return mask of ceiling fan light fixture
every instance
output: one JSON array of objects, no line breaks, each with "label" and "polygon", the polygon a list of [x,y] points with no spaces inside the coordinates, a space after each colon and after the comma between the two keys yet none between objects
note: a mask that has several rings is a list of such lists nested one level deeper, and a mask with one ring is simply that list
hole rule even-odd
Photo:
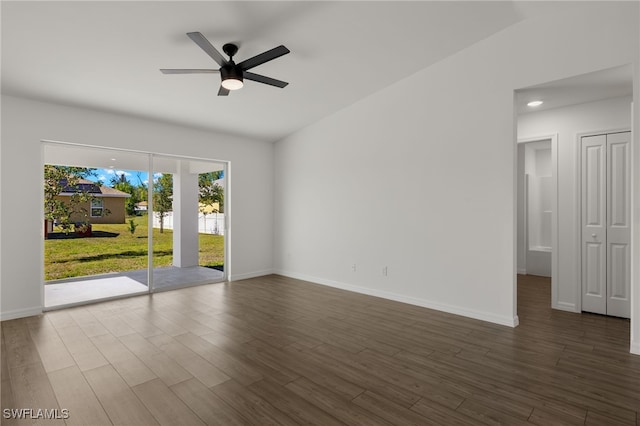
[{"label": "ceiling fan light fixture", "polygon": [[243,70],[231,63],[228,65],[224,66],[220,69],[222,81],[221,83],[222,87],[230,91],[239,89],[243,87],[243,76],[242,71]]},{"label": "ceiling fan light fixture", "polygon": [[241,79],[235,78],[227,78],[229,79],[222,80],[221,86],[225,88],[225,89],[230,90],[237,90],[243,87],[243,82]]}]

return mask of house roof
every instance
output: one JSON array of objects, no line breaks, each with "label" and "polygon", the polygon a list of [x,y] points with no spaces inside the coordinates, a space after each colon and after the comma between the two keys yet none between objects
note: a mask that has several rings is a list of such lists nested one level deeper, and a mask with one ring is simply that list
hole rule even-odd
[{"label": "house roof", "polygon": [[131,195],[125,192],[104,185],[100,185],[92,181],[84,179],[79,179],[78,184],[72,186],[66,185],[60,195],[67,195],[69,196],[79,192],[86,192],[96,197],[104,197],[127,198],[131,197]]}]

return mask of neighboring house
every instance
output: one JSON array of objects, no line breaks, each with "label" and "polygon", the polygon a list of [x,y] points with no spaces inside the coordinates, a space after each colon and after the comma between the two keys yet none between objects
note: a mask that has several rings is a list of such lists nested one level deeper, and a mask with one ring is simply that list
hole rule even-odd
[{"label": "neighboring house", "polygon": [[142,214],[143,212],[147,212],[148,208],[148,202],[146,201],[142,201],[140,202],[135,204],[135,210],[137,214]]},{"label": "neighboring house", "polygon": [[[87,210],[88,215],[87,220],[92,224],[112,224],[125,223],[125,202],[131,195],[122,191],[84,179],[80,179],[78,184],[73,186],[67,186],[57,197],[64,200],[68,200],[74,193],[85,192],[91,194],[92,200],[84,203],[80,203],[79,208]],[[71,217],[75,221],[81,221],[85,219],[83,216]]]}]

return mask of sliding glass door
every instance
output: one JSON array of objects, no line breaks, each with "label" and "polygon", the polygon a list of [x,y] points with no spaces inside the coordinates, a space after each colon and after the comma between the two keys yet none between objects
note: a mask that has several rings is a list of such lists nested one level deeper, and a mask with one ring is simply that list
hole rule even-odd
[{"label": "sliding glass door", "polygon": [[44,142],[43,147],[44,169],[44,297],[46,310],[120,297],[225,280],[225,217],[226,163],[207,160],[128,151],[97,148],[64,143]]}]

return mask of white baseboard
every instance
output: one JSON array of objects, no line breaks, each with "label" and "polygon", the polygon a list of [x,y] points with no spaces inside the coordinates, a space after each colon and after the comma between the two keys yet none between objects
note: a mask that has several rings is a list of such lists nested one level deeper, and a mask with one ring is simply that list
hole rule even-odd
[{"label": "white baseboard", "polygon": [[573,303],[562,302],[558,302],[556,306],[552,307],[555,309],[574,313],[578,313],[579,312],[577,309],[576,305]]},{"label": "white baseboard", "polygon": [[517,316],[511,317],[507,317],[485,312],[460,307],[427,300],[369,288],[348,284],[326,279],[280,270],[274,270],[273,273],[284,276],[354,292],[396,301],[440,311],[493,323],[510,327],[516,327],[520,321]]},{"label": "white baseboard", "polygon": [[236,281],[253,278],[269,275],[273,274],[274,272],[273,270],[269,269],[267,270],[257,271],[248,273],[240,274],[236,274],[230,275],[228,280],[231,281]]},{"label": "white baseboard", "polygon": [[528,274],[527,273],[526,269],[522,268],[518,268],[517,270],[517,274],[524,275]]},{"label": "white baseboard", "polygon": [[32,316],[43,314],[43,310],[42,306],[21,309],[6,311],[0,313],[0,321],[10,320],[15,319]]},{"label": "white baseboard", "polygon": [[630,344],[630,353],[638,355],[640,355],[640,341],[634,340],[632,340]]}]

